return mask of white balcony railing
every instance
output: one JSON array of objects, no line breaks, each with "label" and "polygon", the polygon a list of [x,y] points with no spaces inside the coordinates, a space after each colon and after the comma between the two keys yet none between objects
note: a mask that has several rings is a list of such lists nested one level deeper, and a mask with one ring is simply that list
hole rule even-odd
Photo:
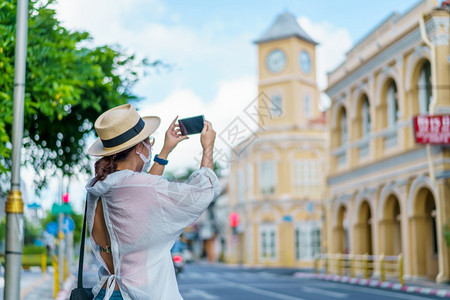
[{"label": "white balcony railing", "polygon": [[387,130],[383,133],[384,139],[384,145],[385,149],[388,149],[397,146],[398,142],[397,133],[397,127],[395,127]]},{"label": "white balcony railing", "polygon": [[370,152],[370,138],[367,136],[361,139],[353,144],[358,148],[359,154],[359,159],[364,158],[368,156]]},{"label": "white balcony railing", "polygon": [[343,165],[346,163],[346,159],[347,147],[345,146],[343,147],[341,147],[333,151],[332,150],[332,155],[336,157],[337,159],[338,166],[342,166]]}]

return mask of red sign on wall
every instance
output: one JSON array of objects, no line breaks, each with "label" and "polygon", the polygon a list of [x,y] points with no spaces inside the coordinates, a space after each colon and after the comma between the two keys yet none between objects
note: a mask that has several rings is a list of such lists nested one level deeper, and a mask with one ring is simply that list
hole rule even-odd
[{"label": "red sign on wall", "polygon": [[423,144],[450,144],[450,115],[418,115],[413,118],[415,139],[416,143]]},{"label": "red sign on wall", "polygon": [[234,228],[238,226],[239,224],[239,214],[235,212],[232,212],[229,217],[230,221],[230,224],[232,228]]}]

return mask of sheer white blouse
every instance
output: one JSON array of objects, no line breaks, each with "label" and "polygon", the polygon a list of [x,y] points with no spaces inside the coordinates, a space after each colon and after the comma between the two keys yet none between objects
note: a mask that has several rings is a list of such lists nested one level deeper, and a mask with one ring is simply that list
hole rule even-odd
[{"label": "sheer white blouse", "polygon": [[[170,250],[176,240],[187,226],[194,222],[208,206],[213,199],[215,194],[219,192],[219,182],[214,172],[208,168],[201,168],[193,173],[185,183],[170,182],[160,176],[153,175],[146,173],[139,173],[128,170],[118,171],[107,176],[105,180],[96,182],[93,187],[94,178],[90,180],[86,186],[88,193],[87,221],[91,244],[93,248],[94,255],[101,264],[98,274],[100,281],[92,288],[95,297],[106,281],[107,285],[105,300],[110,298],[116,282],[125,300],[135,300],[139,299],[152,300],[173,300],[182,299],[178,289]],[[105,222],[110,236],[111,248],[114,266],[114,274],[110,274],[106,265],[100,254],[99,247],[92,238],[92,232],[96,207],[98,198],[102,200]]]}]

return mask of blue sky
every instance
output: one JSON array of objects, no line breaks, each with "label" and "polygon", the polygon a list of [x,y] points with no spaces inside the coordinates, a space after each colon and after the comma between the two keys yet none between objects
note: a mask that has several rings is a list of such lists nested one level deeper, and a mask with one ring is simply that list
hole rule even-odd
[{"label": "blue sky", "polygon": [[[326,73],[341,63],[347,50],[395,10],[402,13],[417,4],[418,0],[384,0],[368,1],[346,0],[322,0],[318,1],[304,0],[227,1],[137,0],[60,0],[55,6],[58,18],[66,28],[91,32],[93,39],[92,45],[117,44],[128,52],[155,60],[160,59],[175,66],[171,72],[163,71],[143,79],[135,86],[135,91],[142,99],[137,105],[142,115],[159,115],[162,119],[161,129],[155,134],[156,140],[154,154],[161,148],[165,130],[175,116],[186,117],[202,114],[211,121],[218,134],[235,118],[241,114],[244,107],[257,96],[257,48],[253,43],[272,23],[278,14],[288,11],[295,15],[303,29],[320,44],[317,49],[318,57],[317,67],[319,88],[326,88]],[[176,173],[184,171],[186,167],[197,167],[201,150],[198,135],[182,142],[169,158],[168,170]],[[83,187],[86,178],[80,177],[79,182],[71,182],[72,199],[83,200]],[[230,152],[229,148],[218,140],[215,144],[224,152]],[[42,196],[53,200],[55,191],[46,191]]]},{"label": "blue sky", "polygon": [[[394,11],[403,12],[415,4],[418,0],[388,0],[366,1],[346,0],[298,1],[202,1],[198,0],[190,1],[127,1],[127,7],[117,1],[75,1],[63,0],[59,5],[61,18],[69,28],[80,28],[91,32],[97,43],[118,44],[132,52],[138,52],[152,59],[161,59],[177,67],[169,73],[164,72],[146,79],[136,88],[136,92],[152,103],[163,101],[175,89],[186,88],[191,89],[205,101],[211,101],[217,92],[219,82],[236,78],[242,75],[256,76],[256,47],[252,43],[273,21],[278,14],[287,10],[300,18],[305,17],[315,24],[328,23],[333,27],[347,30],[353,44],[365,35],[387,16]],[[145,32],[144,28],[160,30],[159,35],[154,34],[153,44],[143,42],[147,35],[141,34],[142,40],[135,43],[131,40],[121,39],[121,34],[128,32],[135,36]],[[113,28],[119,26],[122,31],[118,34],[108,32],[108,28]],[[188,56],[184,55],[185,49],[181,46],[188,41]],[[158,41],[156,37],[163,39],[166,32],[166,39],[176,39],[172,41]],[[93,21],[99,18],[108,22],[101,24]],[[200,49],[193,49],[190,43],[197,43]],[[172,50],[166,52],[161,51],[170,45]],[[111,18],[100,17],[109,14]],[[230,47],[227,52],[223,47]]]}]

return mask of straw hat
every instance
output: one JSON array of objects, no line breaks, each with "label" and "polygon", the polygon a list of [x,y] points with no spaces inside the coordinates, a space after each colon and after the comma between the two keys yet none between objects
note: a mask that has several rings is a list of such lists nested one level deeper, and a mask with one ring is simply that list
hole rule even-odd
[{"label": "straw hat", "polygon": [[141,118],[135,108],[129,104],[125,104],[111,109],[105,112],[98,117],[94,125],[96,131],[99,138],[94,143],[88,150],[88,154],[94,156],[107,156],[118,153],[136,145],[151,135],[160,126],[160,118],[156,116],[149,116]]}]

